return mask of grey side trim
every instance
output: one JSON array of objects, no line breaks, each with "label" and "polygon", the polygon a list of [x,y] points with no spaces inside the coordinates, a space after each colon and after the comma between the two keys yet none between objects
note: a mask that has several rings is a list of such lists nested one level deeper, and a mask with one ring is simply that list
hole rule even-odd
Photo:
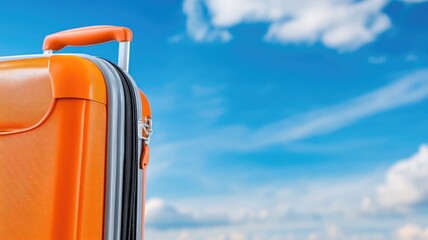
[{"label": "grey side trim", "polygon": [[[143,232],[142,231],[142,206],[143,200],[142,191],[143,185],[142,187],[143,181],[143,174],[145,174],[142,169],[139,169],[138,172],[138,183],[137,202],[137,214],[138,212],[137,217],[137,240],[141,240]],[[141,157],[141,150],[139,150],[140,154]]]},{"label": "grey side trim", "polygon": [[[109,106],[108,149],[107,148],[108,155],[107,162],[108,166],[107,171],[106,201],[104,233],[104,239],[109,240],[116,240],[120,239],[120,226],[122,199],[123,164],[124,148],[124,115],[125,104],[123,87],[118,74],[112,66],[101,59],[87,55],[78,55],[90,60],[96,64],[104,74],[108,89],[109,101],[108,108]],[[119,97],[116,101],[109,96]]]},{"label": "grey side trim", "polygon": [[[136,226],[137,224],[136,230],[137,228],[136,236],[137,240],[142,240],[142,214],[138,214],[138,213],[142,213],[142,192],[143,188],[142,183],[142,177],[143,172],[141,168],[138,171],[138,180],[137,199],[137,219]],[[120,195],[117,196],[119,200],[116,200],[117,204],[117,210],[115,228],[119,230],[115,234],[116,238],[114,239],[119,239],[120,235],[120,225],[121,213],[122,189],[123,169],[120,170],[118,178],[121,180],[119,180],[118,183]],[[142,120],[142,104],[138,86],[130,75],[127,72],[126,74],[133,86],[134,94],[136,98],[137,106],[137,112],[138,120]],[[96,61],[101,61],[116,75],[115,79],[120,83],[120,78],[113,66],[112,66],[106,61],[102,59],[96,58],[95,62]],[[143,140],[139,138],[138,147],[138,156],[141,156],[142,152],[142,148]],[[123,158],[121,158],[119,165],[121,169],[123,166]],[[123,152],[124,145],[122,142],[121,146]],[[89,56],[91,59],[96,57]],[[123,105],[122,110],[125,109]],[[141,159],[139,158],[136,160],[138,161]]]},{"label": "grey side trim", "polygon": [[120,225],[121,227],[122,205],[122,196],[123,180],[124,168],[123,170],[124,162],[124,147],[125,149],[124,140],[124,126],[125,118],[124,120],[125,112],[125,104],[123,88],[122,83],[118,74],[114,68],[108,63],[101,59],[96,60],[101,62],[113,73],[115,81],[120,85],[122,98],[121,101],[121,108],[119,113],[121,117],[121,125],[118,127],[121,132],[122,136],[121,137],[121,141],[116,143],[120,149],[121,153],[120,157],[112,160],[118,164],[118,168],[116,172],[116,187],[117,191],[116,198],[116,203],[114,211],[115,212],[113,221],[114,221],[115,234],[113,239],[119,240],[121,232]]}]

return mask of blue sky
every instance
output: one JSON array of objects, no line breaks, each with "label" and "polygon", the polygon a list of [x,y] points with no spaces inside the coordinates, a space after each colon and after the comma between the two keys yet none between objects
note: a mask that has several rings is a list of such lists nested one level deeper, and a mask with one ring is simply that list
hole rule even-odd
[{"label": "blue sky", "polygon": [[[261,239],[428,239],[428,189],[425,184],[428,180],[428,113],[426,109],[428,102],[428,1],[349,0],[268,0],[185,0],[181,1],[105,1],[57,3],[53,1],[37,2],[5,2],[0,12],[0,54],[4,56],[21,54],[40,53],[43,37],[47,34],[70,28],[100,24],[123,25],[133,29],[130,72],[151,101],[155,129],[148,179],[147,239],[220,239],[224,240]],[[115,60],[117,43],[110,43],[89,48],[68,48],[63,52],[85,52]]]}]

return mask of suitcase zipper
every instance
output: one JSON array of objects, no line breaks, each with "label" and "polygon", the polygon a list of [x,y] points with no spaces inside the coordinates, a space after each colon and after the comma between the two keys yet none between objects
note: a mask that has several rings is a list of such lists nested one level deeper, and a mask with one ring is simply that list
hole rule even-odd
[{"label": "suitcase zipper", "polygon": [[138,127],[139,127],[138,131],[139,139],[143,140],[148,146],[150,142],[150,138],[153,132],[152,127],[152,122],[150,118],[146,117],[145,118],[144,122],[140,119],[138,122]]},{"label": "suitcase zipper", "polygon": [[116,69],[121,79],[125,95],[125,152],[123,182],[122,208],[121,231],[120,240],[136,240],[137,220],[137,202],[138,180],[138,173],[140,157],[138,155],[138,146],[140,137],[144,137],[141,130],[144,129],[144,124],[140,124],[141,120],[139,120],[137,115],[138,109],[137,111],[136,97],[134,93],[133,86],[126,74],[116,65],[106,60]]}]

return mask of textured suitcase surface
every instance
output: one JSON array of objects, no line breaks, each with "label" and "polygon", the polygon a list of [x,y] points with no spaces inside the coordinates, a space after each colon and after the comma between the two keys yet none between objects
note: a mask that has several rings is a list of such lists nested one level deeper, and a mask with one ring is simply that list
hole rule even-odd
[{"label": "textured suitcase surface", "polygon": [[[0,58],[0,239],[142,239],[143,212],[145,168],[148,160],[148,144],[151,131],[150,109],[147,100],[127,72],[127,56],[132,35],[128,29],[120,27],[102,26],[67,31],[46,37],[44,47],[47,54]],[[58,50],[67,45],[86,45],[105,42],[111,40],[122,41],[119,62],[121,68],[105,60],[86,55],[52,55],[50,50]]]}]

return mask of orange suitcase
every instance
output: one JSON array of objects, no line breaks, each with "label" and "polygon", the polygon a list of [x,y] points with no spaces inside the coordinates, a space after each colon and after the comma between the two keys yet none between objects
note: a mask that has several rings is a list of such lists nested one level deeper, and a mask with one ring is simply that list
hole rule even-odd
[{"label": "orange suitcase", "polygon": [[[128,73],[129,48],[133,33],[128,28],[111,26],[96,26],[65,31],[47,36],[44,42],[44,54],[7,57],[0,58],[0,240],[102,240],[135,240],[143,239],[145,172],[148,161],[149,141],[151,133],[151,116],[148,101]],[[82,54],[52,54],[68,45],[79,46],[102,43],[113,40],[119,42],[119,66],[100,58]]]}]

